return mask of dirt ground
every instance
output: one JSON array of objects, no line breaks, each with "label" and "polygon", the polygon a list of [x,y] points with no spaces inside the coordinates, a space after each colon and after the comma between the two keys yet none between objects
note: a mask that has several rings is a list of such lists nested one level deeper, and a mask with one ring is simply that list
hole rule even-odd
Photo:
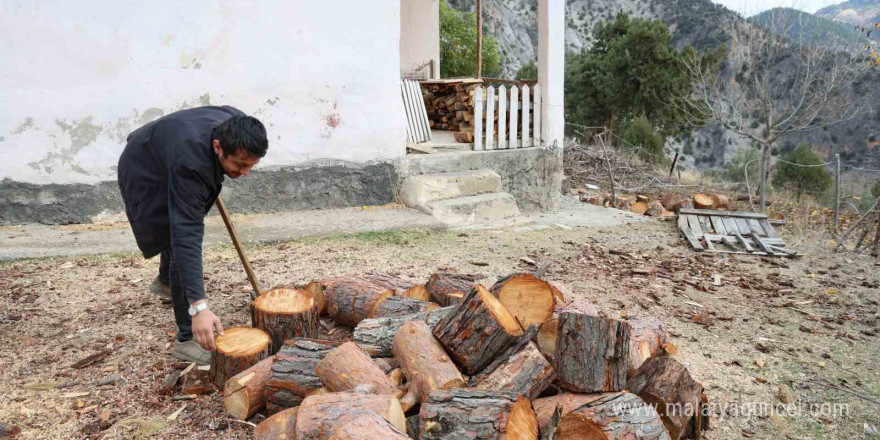
[{"label": "dirt ground", "polygon": [[[248,248],[263,286],[292,285],[339,274],[369,270],[386,271],[421,283],[440,267],[480,275],[485,285],[510,272],[536,270],[528,261],[555,261],[546,278],[566,284],[570,295],[594,300],[608,317],[658,316],[668,326],[680,360],[705,387],[715,410],[706,439],[846,439],[879,438],[880,422],[880,373],[875,365],[880,349],[880,265],[872,257],[829,253],[802,243],[806,255],[798,261],[694,254],[678,239],[673,222],[650,221],[615,227],[561,229],[537,231],[428,231],[376,232],[298,240]],[[169,356],[175,328],[170,308],[145,291],[159,264],[130,254],[22,260],[0,264],[0,425],[21,430],[16,439],[126,438],[225,439],[250,438],[252,428],[246,423],[227,419],[217,392],[184,401],[173,400],[179,389],[165,396],[156,391],[168,372],[185,367]],[[205,278],[209,300],[226,327],[247,324],[247,301],[250,289],[233,249],[216,245],[205,249]],[[98,352],[108,356],[78,370],[70,365]]]}]

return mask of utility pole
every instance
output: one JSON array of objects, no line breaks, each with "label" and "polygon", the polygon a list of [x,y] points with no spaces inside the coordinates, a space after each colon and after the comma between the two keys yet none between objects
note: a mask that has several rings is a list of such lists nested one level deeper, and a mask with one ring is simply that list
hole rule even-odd
[{"label": "utility pole", "polygon": [[840,204],[840,155],[838,152],[835,156],[836,167],[835,176],[835,202],[834,225],[834,234],[836,238],[839,232],[838,226],[839,224]]},{"label": "utility pole", "polygon": [[477,22],[476,27],[477,34],[476,39],[476,78],[482,78],[482,0],[476,0],[476,18]]}]

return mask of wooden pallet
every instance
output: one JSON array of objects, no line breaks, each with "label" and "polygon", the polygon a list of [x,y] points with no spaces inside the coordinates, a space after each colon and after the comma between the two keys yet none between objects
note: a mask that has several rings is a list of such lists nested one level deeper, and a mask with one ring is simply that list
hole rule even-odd
[{"label": "wooden pallet", "polygon": [[704,252],[743,254],[768,256],[791,257],[800,257],[796,252],[785,247],[785,243],[776,233],[765,214],[745,212],[732,212],[685,208],[678,211],[678,227],[681,234],[695,251]]}]

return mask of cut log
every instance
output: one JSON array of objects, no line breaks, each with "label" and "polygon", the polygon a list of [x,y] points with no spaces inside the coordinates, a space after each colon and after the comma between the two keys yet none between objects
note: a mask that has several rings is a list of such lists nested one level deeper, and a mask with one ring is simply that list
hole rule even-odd
[{"label": "cut log", "polygon": [[567,285],[561,282],[557,281],[549,281],[550,286],[554,289],[554,295],[556,298],[556,303],[557,307],[562,304],[566,303],[566,298],[572,298],[571,292]]},{"label": "cut log", "polygon": [[365,414],[342,426],[336,430],[330,440],[373,440],[377,439],[388,440],[409,440],[410,438],[402,431],[378,415],[374,414]]},{"label": "cut log", "polygon": [[388,317],[365,319],[355,327],[353,334],[353,341],[370,355],[376,357],[388,357],[392,356],[392,342],[395,335],[400,328],[406,323],[410,321],[419,320],[424,321],[429,314],[423,313],[409,315],[397,317]]},{"label": "cut log", "polygon": [[433,329],[439,321],[451,313],[458,306],[449,306],[443,308],[434,310],[428,313],[425,320],[429,327]]},{"label": "cut log", "polygon": [[591,302],[584,298],[573,300],[570,304],[564,305],[558,305],[552,317],[543,323],[538,332],[536,339],[542,354],[551,359],[555,357],[556,351],[556,347],[558,320],[558,315],[560,312],[567,311],[577,312],[593,316],[599,316],[599,309]]},{"label": "cut log", "polygon": [[727,196],[718,194],[713,194],[709,196],[713,199],[713,209],[724,211],[728,211],[731,207],[730,200]]},{"label": "cut log", "polygon": [[268,334],[259,329],[244,327],[233,327],[225,330],[223,335],[217,336],[215,340],[216,350],[212,353],[211,370],[211,380],[215,387],[221,390],[228,379],[247,369],[268,356],[268,352],[271,341]]},{"label": "cut log", "polygon": [[419,416],[419,427],[421,439],[426,440],[442,439],[447,440],[537,440],[538,428],[533,409],[529,401],[524,397],[512,393],[466,389],[438,390],[431,394],[426,402],[422,404]]},{"label": "cut log", "polygon": [[271,374],[265,385],[265,394],[268,412],[273,413],[285,408],[298,406],[304,398],[317,392],[323,387],[322,381],[315,373],[315,368],[318,364],[330,351],[338,346],[337,342],[314,340],[298,338],[286,342],[275,356],[275,360],[271,369]]},{"label": "cut log", "polygon": [[552,396],[536,399],[532,401],[540,431],[544,432],[546,426],[550,421],[557,406],[561,404],[562,410],[562,417],[577,408],[584,405],[600,399],[616,396],[621,393],[579,394],[569,393],[562,393]]},{"label": "cut log", "polygon": [[660,417],[652,406],[646,404],[637,396],[631,393],[620,393],[608,398],[599,399],[576,408],[561,418],[555,434],[556,440],[669,440]]},{"label": "cut log", "polygon": [[326,303],[324,299],[324,284],[319,281],[312,281],[302,288],[303,290],[309,293],[312,297],[315,303],[316,310],[320,316],[326,313]]},{"label": "cut log", "polygon": [[354,343],[349,341],[328,352],[315,368],[315,373],[322,381],[327,388],[334,392],[349,391],[359,386],[364,385],[372,387],[372,392],[376,394],[389,394],[396,395],[398,390],[381,368],[374,363],[368,354]]},{"label": "cut log", "polygon": [[398,399],[392,395],[380,395],[343,392],[325,394],[308,396],[302,403],[298,412],[296,426],[296,440],[325,440],[331,438],[337,429],[366,414],[377,414],[401,431],[406,429],[406,420]]},{"label": "cut log", "polygon": [[670,211],[674,211],[686,200],[681,195],[672,193],[667,193],[659,200],[665,209]]},{"label": "cut log", "polygon": [[643,202],[635,202],[637,203],[633,203],[630,207],[630,211],[636,214],[640,215],[644,215],[648,209],[648,207],[647,203]]},{"label": "cut log", "polygon": [[274,357],[270,356],[238,374],[226,381],[224,388],[224,408],[234,419],[247,420],[266,406],[264,391],[265,384],[271,375],[271,368],[274,362]]},{"label": "cut log", "polygon": [[534,399],[550,385],[555,378],[555,372],[552,366],[540,352],[536,344],[529,342],[491,371],[485,371],[472,378],[470,386],[475,389],[505,391],[523,395],[530,399]]},{"label": "cut log", "polygon": [[647,209],[645,215],[656,217],[660,216],[664,210],[664,206],[658,201],[653,201],[648,204]]},{"label": "cut log", "polygon": [[366,281],[354,276],[344,276],[322,282],[324,287],[323,293],[328,316],[336,322],[353,327],[363,320],[370,317],[373,313],[377,305],[385,299],[394,295],[394,291]]},{"label": "cut log", "polygon": [[663,345],[668,342],[668,337],[666,328],[660,320],[652,316],[643,315],[627,320],[631,327],[629,359],[628,364],[628,377],[633,375],[644,362],[648,358],[661,355]]},{"label": "cut log", "polygon": [[637,395],[648,404],[654,406],[659,414],[671,440],[678,440],[683,436],[690,423],[699,421],[700,415],[701,395],[704,388],[698,382],[694,381],[685,367],[673,358],[668,356],[661,356],[648,359],[628,382],[627,387],[629,391]]},{"label": "cut log", "polygon": [[441,307],[435,303],[399,296],[393,296],[381,301],[376,307],[371,318],[384,317],[402,316],[431,311]]},{"label": "cut log", "polygon": [[378,366],[387,374],[388,374],[395,370],[399,369],[399,364],[397,360],[393,357],[381,357],[377,358],[373,358],[374,363]]},{"label": "cut log", "polygon": [[406,421],[407,427],[407,433],[411,439],[419,440],[421,439],[419,429],[419,418],[418,414],[416,414],[411,416],[407,417]]},{"label": "cut log", "polygon": [[461,299],[470,291],[474,284],[473,281],[458,274],[444,273],[435,273],[429,279],[425,286],[431,301],[444,307],[452,305],[459,304]]},{"label": "cut log", "polygon": [[630,343],[630,327],[628,323],[574,312],[562,312],[559,316],[555,363],[558,383],[564,389],[575,392],[588,393],[619,391],[625,387],[627,375]]},{"label": "cut log", "polygon": [[481,285],[475,285],[459,306],[439,321],[433,328],[433,333],[451,356],[466,374],[474,374],[480,371],[493,360],[495,356],[514,343],[524,332],[515,319],[493,295]]},{"label": "cut log", "polygon": [[416,285],[401,293],[399,296],[425,301],[430,301],[430,296],[427,290],[424,285]]},{"label": "cut log", "polygon": [[523,329],[527,329],[533,325],[538,327],[546,321],[552,314],[555,308],[556,300],[553,287],[546,282],[530,274],[513,274],[501,279],[493,285],[490,291],[507,310],[512,314]]},{"label": "cut log", "polygon": [[418,400],[423,403],[432,392],[438,389],[444,390],[464,387],[466,382],[455,365],[445,352],[440,344],[435,338],[427,324],[422,321],[410,321],[402,326],[393,339],[392,350],[395,357],[399,362],[411,387],[416,387]]},{"label": "cut log", "polygon": [[359,277],[370,283],[377,285],[382,288],[395,291],[395,294],[399,295],[415,286],[415,283],[406,280],[386,273],[376,272],[360,275]]},{"label": "cut log", "polygon": [[279,412],[269,417],[255,427],[254,440],[294,440],[297,415],[299,407],[292,407]]},{"label": "cut log", "polygon": [[636,195],[636,199],[635,197],[636,202],[641,202],[648,203],[650,199],[651,198],[645,195]]},{"label": "cut log", "polygon": [[700,403],[699,412],[691,419],[685,432],[683,438],[691,440],[701,440],[703,432],[710,428],[710,423],[711,409],[709,406],[708,399],[705,393],[702,393],[700,397]]},{"label": "cut log", "polygon": [[693,197],[693,203],[695,208],[700,209],[712,209],[714,206],[714,201],[712,197],[708,195],[702,194],[695,194]]},{"label": "cut log", "polygon": [[271,337],[270,354],[276,353],[286,340],[296,337],[315,338],[318,334],[318,312],[311,294],[303,290],[289,289],[274,289],[262,293],[253,303],[255,319],[255,327],[265,331]]}]

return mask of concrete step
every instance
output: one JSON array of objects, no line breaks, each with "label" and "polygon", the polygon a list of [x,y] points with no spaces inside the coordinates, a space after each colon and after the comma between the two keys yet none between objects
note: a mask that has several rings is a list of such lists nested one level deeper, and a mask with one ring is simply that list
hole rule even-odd
[{"label": "concrete step", "polygon": [[420,207],[433,201],[497,192],[501,190],[501,178],[496,172],[489,170],[483,170],[461,171],[418,175],[406,177],[401,188],[401,195],[405,204],[411,207]]},{"label": "concrete step", "polygon": [[492,193],[460,197],[452,199],[440,200],[429,202],[420,208],[444,223],[450,225],[462,225],[480,222],[506,219],[519,216],[519,210],[513,196],[507,193],[498,192]]}]

